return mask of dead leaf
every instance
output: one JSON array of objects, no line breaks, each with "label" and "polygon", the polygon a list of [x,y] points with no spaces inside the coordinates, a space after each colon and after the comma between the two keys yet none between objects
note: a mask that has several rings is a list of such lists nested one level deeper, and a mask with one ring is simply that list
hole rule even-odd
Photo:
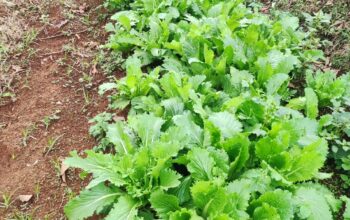
[{"label": "dead leaf", "polygon": [[15,72],[16,73],[23,71],[23,70],[20,66],[16,65],[12,65],[11,67]]},{"label": "dead leaf", "polygon": [[327,1],[328,2],[324,5],[330,6],[334,4],[333,1],[334,0],[331,0]]},{"label": "dead leaf", "polygon": [[[38,164],[39,160],[36,160],[34,163],[30,164],[26,164],[28,168],[29,167],[34,166],[37,164]],[[32,136],[32,138],[33,138],[33,137]],[[35,139],[35,138],[34,137],[34,139]]]},{"label": "dead leaf", "polygon": [[96,75],[98,72],[97,68],[97,64],[94,64],[92,67],[92,71],[90,72],[94,75]]},{"label": "dead leaf", "polygon": [[67,24],[69,21],[70,20],[64,20],[59,23],[60,24],[55,25],[56,28],[60,28]]},{"label": "dead leaf", "polygon": [[263,13],[268,13],[270,8],[271,7],[267,6],[260,9],[262,10],[259,10]]},{"label": "dead leaf", "polygon": [[29,202],[33,197],[33,195],[19,195],[18,198],[21,202]]},{"label": "dead leaf", "polygon": [[87,8],[87,4],[85,2],[83,5],[79,6],[79,11],[82,15],[86,10]]},{"label": "dead leaf", "polygon": [[78,52],[74,54],[77,55],[81,57],[82,58],[89,58],[90,56],[86,54],[80,53],[82,52]]},{"label": "dead leaf", "polygon": [[61,168],[61,173],[60,174],[63,182],[65,183],[66,181],[66,172],[69,168],[66,164],[62,163]]},{"label": "dead leaf", "polygon": [[120,116],[114,116],[113,119],[115,121],[125,121],[125,118]]},{"label": "dead leaf", "polygon": [[87,5],[85,2],[83,5],[79,6],[78,10],[73,10],[74,13],[83,14],[84,14],[87,9]]},{"label": "dead leaf", "polygon": [[91,41],[89,42],[87,42],[83,43],[84,46],[88,48],[93,49],[98,48],[99,44],[97,42]]}]

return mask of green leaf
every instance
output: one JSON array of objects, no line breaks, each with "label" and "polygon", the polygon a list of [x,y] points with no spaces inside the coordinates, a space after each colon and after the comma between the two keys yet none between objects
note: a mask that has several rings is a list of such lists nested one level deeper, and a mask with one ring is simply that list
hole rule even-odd
[{"label": "green leaf", "polygon": [[137,215],[137,202],[134,201],[131,197],[127,196],[120,196],[117,203],[115,203],[112,209],[109,213],[105,220],[114,220],[118,219],[129,220],[134,220]]},{"label": "green leaf", "polygon": [[130,19],[126,16],[124,15],[120,15],[122,16],[119,16],[118,20],[124,27],[127,31],[130,31],[131,27],[131,23]]},{"label": "green leaf", "polygon": [[178,98],[171,98],[169,99],[163,100],[161,104],[164,106],[166,114],[170,116],[173,116],[182,114],[184,110],[184,103]]},{"label": "green leaf", "polygon": [[181,148],[181,146],[179,142],[176,141],[178,140],[170,140],[172,141],[168,141],[156,142],[151,145],[151,150],[152,156],[159,159],[163,159],[167,160],[172,157],[176,156]]},{"label": "green leaf", "polygon": [[221,131],[222,135],[224,138],[228,138],[232,137],[238,133],[241,132],[242,128],[242,126],[240,122],[235,118],[233,114],[229,114],[231,113],[224,111],[226,112],[220,112],[211,114],[208,119],[211,122]]},{"label": "green leaf", "polygon": [[315,119],[318,115],[318,99],[316,93],[312,90],[314,89],[309,88],[305,88],[306,107],[306,111],[307,115],[308,118]]},{"label": "green leaf", "polygon": [[319,140],[305,147],[301,150],[294,148],[291,153],[291,157],[292,159],[291,164],[289,169],[283,172],[287,180],[295,182],[309,180],[316,176],[319,170],[323,165],[326,159],[327,153],[327,143],[324,139],[319,139]]},{"label": "green leaf", "polygon": [[331,190],[329,189],[324,185],[319,184],[319,183],[308,182],[300,185],[301,186],[308,188],[312,188],[318,191],[326,200],[330,208],[333,213],[338,213],[342,207],[342,203],[341,200],[337,199]]},{"label": "green leaf", "polygon": [[349,198],[345,196],[341,196],[341,200],[345,202],[345,210],[343,216],[344,220],[350,220],[350,200]]},{"label": "green leaf", "polygon": [[210,157],[209,152],[204,149],[199,148],[195,147],[197,148],[193,148],[188,154],[187,157],[190,162],[186,165],[188,170],[191,174],[193,178],[200,180],[208,180],[212,178],[212,170],[214,166],[214,161],[212,157]]},{"label": "green leaf", "polygon": [[113,168],[115,164],[115,160],[113,155],[109,154],[96,153],[96,152],[88,150],[87,152],[86,150],[87,158],[84,159],[78,156],[76,152],[71,152],[71,157],[65,159],[64,163],[68,166],[82,169],[87,172],[92,173],[94,178],[92,182],[88,185],[88,189],[108,180],[117,186],[124,184],[124,181],[119,174],[113,171]]},{"label": "green leaf", "polygon": [[[269,192],[267,192],[261,196],[256,200],[252,202],[251,206],[254,207],[259,207],[263,205],[263,204],[267,204],[271,207],[275,208],[279,216],[279,219],[288,220],[293,218],[293,208],[294,203],[293,202],[292,195],[290,192],[277,189],[277,190]],[[254,218],[255,216],[255,210],[254,212]],[[259,212],[261,215],[260,211]]]},{"label": "green leaf", "polygon": [[222,143],[222,146],[227,153],[230,159],[231,164],[230,165],[230,174],[231,178],[234,174],[238,174],[238,172],[242,169],[249,158],[249,148],[250,142],[248,138],[246,136],[242,135],[236,135]]},{"label": "green leaf", "polygon": [[249,201],[251,197],[251,193],[254,192],[253,187],[252,187],[254,183],[249,179],[238,179],[240,180],[236,180],[228,184],[227,189],[227,190],[229,193],[233,193],[236,195],[238,202],[238,208],[241,210],[246,210],[249,205]]},{"label": "green leaf", "polygon": [[281,20],[280,21],[282,25],[282,27],[286,29],[290,28],[293,32],[294,31],[299,27],[299,21],[298,17],[290,16],[286,14],[282,14],[281,16]]},{"label": "green leaf", "polygon": [[322,196],[324,195],[316,190],[317,189],[303,187],[299,187],[296,191],[295,193],[294,200],[297,205],[298,209],[298,216],[303,219],[314,220],[320,220],[318,219],[327,220],[332,220],[333,218],[329,205],[328,206],[326,199]]},{"label": "green leaf", "polygon": [[113,143],[116,148],[117,152],[121,154],[128,154],[133,152],[134,148],[130,134],[126,133],[127,129],[123,122],[119,121],[118,121],[114,124],[112,124],[107,127],[107,131],[106,136],[109,140],[112,144]]},{"label": "green leaf", "polygon": [[194,184],[191,189],[191,193],[193,198],[194,203],[201,211],[203,216],[215,216],[221,213],[223,213],[223,211],[228,201],[228,199],[226,195],[226,191],[222,188],[209,181],[199,181]]},{"label": "green leaf", "polygon": [[175,196],[167,194],[162,191],[158,190],[159,191],[156,191],[151,194],[150,201],[153,209],[155,209],[159,217],[164,218],[165,218],[170,214],[168,213],[173,212],[180,209],[179,204],[178,198]]},{"label": "green leaf", "polygon": [[165,121],[161,118],[146,114],[141,114],[143,115],[138,115],[130,117],[128,118],[130,126],[136,131],[136,132],[141,139],[145,147],[147,147],[158,139],[161,133],[161,128]]},{"label": "green leaf", "polygon": [[182,181],[178,187],[173,189],[170,189],[169,192],[175,195],[176,195],[179,200],[179,203],[182,204],[190,200],[191,198],[190,192],[190,188],[192,184],[192,178],[189,176],[182,180]]},{"label": "green leaf", "polygon": [[181,178],[181,175],[180,175],[174,171],[169,169],[164,169],[160,171],[160,177],[159,175],[160,181],[160,185],[162,189],[167,190],[167,189],[177,187],[180,183],[179,179]]},{"label": "green leaf", "polygon": [[272,206],[267,203],[263,203],[262,206],[259,207],[254,210],[253,217],[254,220],[282,220],[282,219],[279,214],[277,209],[276,208]]},{"label": "green leaf", "polygon": [[214,57],[214,52],[210,49],[209,49],[207,44],[205,44],[204,47],[204,53],[205,63],[209,64],[210,65],[212,64]]},{"label": "green leaf", "polygon": [[75,220],[82,220],[93,215],[95,213],[99,213],[107,206],[113,203],[120,193],[120,192],[112,190],[111,188],[107,187],[103,183],[95,187],[84,191],[77,197],[72,200],[65,206],[64,211],[68,219]]},{"label": "green leaf", "polygon": [[182,132],[186,134],[195,144],[202,144],[203,140],[203,132],[201,128],[197,125],[196,125],[192,119],[192,118],[191,114],[187,112],[188,113],[186,113],[182,115],[178,115],[174,117],[173,118],[174,123],[179,127],[182,128]]},{"label": "green leaf", "polygon": [[103,83],[103,84],[99,86],[99,89],[98,94],[101,95],[102,95],[108,91],[112,90],[117,88],[117,84],[115,83]]},{"label": "green leaf", "polygon": [[295,110],[301,110],[305,108],[306,98],[304,97],[300,97],[292,99],[291,99],[287,105],[287,107],[288,107]]},{"label": "green leaf", "polygon": [[213,158],[215,165],[216,166],[213,171],[214,175],[221,176],[225,177],[229,170],[229,158],[225,150],[212,147],[208,147],[207,150],[209,151],[209,155]]},{"label": "green leaf", "polygon": [[272,76],[267,82],[266,86],[266,90],[268,95],[272,95],[278,93],[279,90],[282,86],[284,84],[288,81],[289,77],[287,74],[280,73]]},{"label": "green leaf", "polygon": [[253,100],[247,99],[249,100],[245,100],[240,106],[239,104],[238,110],[237,112],[241,113],[246,119],[247,117],[247,122],[252,125],[254,125],[258,123],[263,121],[265,117],[265,109],[264,105]]},{"label": "green leaf", "polygon": [[162,77],[159,81],[161,87],[164,91],[162,95],[164,97],[169,98],[176,97],[180,98],[184,101],[187,101],[190,93],[191,85],[182,81],[182,75],[183,74],[179,73],[170,72],[162,76]]},{"label": "green leaf", "polygon": [[303,55],[307,61],[314,62],[316,62],[318,60],[325,60],[325,59],[323,51],[319,50],[306,50]]},{"label": "green leaf", "polygon": [[282,158],[287,159],[282,153],[289,147],[289,133],[280,131],[280,137],[275,139],[273,139],[269,137],[265,137],[261,139],[256,143],[255,148],[256,156],[262,160],[266,161],[270,164],[281,168],[285,165],[285,161],[284,163]]},{"label": "green leaf", "polygon": [[170,214],[169,219],[170,220],[203,220],[203,218],[199,217],[196,212],[195,210],[190,210],[183,208],[183,209],[176,211]]},{"label": "green leaf", "polygon": [[115,28],[114,24],[110,23],[107,23],[105,26],[105,30],[108,32],[114,32],[116,28]]},{"label": "green leaf", "polygon": [[220,60],[216,67],[216,72],[221,75],[224,75],[226,72],[226,67],[227,61],[225,56],[222,56],[220,59]]},{"label": "green leaf", "polygon": [[275,73],[281,73],[288,74],[294,67],[294,66],[299,64],[299,61],[297,57],[293,55],[288,54],[284,54],[281,52],[277,50],[271,50],[268,55],[268,59]]}]

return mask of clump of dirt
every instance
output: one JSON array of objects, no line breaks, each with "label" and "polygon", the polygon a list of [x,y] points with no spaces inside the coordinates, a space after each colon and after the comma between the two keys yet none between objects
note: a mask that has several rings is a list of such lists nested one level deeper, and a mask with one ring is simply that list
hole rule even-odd
[{"label": "clump of dirt", "polygon": [[[107,100],[97,94],[98,86],[105,81],[105,76],[99,68],[97,62],[98,45],[103,44],[105,37],[103,32],[104,20],[98,20],[99,10],[102,0],[92,0],[86,1],[80,0],[58,1],[36,0],[38,1],[26,1],[28,5],[22,2],[10,1],[15,5],[11,6],[14,10],[20,6],[32,11],[34,17],[43,19],[27,19],[23,25],[36,31],[37,35],[26,51],[17,56],[8,57],[6,62],[10,64],[9,71],[16,72],[27,71],[28,75],[17,82],[14,90],[17,98],[0,106],[0,219],[12,218],[33,219],[64,219],[63,208],[68,200],[77,194],[85,183],[75,171],[67,170],[62,165],[62,160],[69,155],[69,151],[76,150],[80,153],[94,146],[95,142],[88,134],[89,124],[87,120],[107,108]],[[32,8],[45,3],[48,7],[33,11]],[[19,195],[27,195],[32,197],[27,201],[21,201]],[[25,59],[24,63],[16,64],[10,63]],[[9,199],[10,203],[2,200],[4,196]],[[8,26],[8,18],[2,18]],[[5,38],[11,41],[16,38]]]}]

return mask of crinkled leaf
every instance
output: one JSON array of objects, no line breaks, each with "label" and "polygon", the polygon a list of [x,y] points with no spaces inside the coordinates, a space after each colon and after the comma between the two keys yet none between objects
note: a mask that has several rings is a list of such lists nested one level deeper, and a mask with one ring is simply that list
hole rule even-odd
[{"label": "crinkled leaf", "polygon": [[263,203],[262,206],[259,207],[254,210],[253,217],[254,220],[282,220],[282,219],[279,214],[277,208],[276,208],[272,206],[267,203]]},{"label": "crinkled leaf", "polygon": [[266,85],[266,90],[268,95],[272,95],[278,92],[278,91],[286,81],[287,82],[289,78],[290,77],[286,74],[280,73],[272,76],[268,81]]},{"label": "crinkled leaf", "polygon": [[115,89],[117,88],[117,84],[115,83],[105,83],[99,86],[99,92],[98,90],[99,95],[103,95],[105,93],[110,90]]},{"label": "crinkled leaf", "polygon": [[248,138],[246,136],[242,135],[237,135],[223,142],[222,147],[224,148],[228,155],[231,163],[230,166],[230,176],[234,176],[233,175],[238,173],[244,166],[246,162],[249,158],[249,148],[250,142]]},{"label": "crinkled leaf", "polygon": [[137,205],[138,205],[131,197],[127,196],[122,196],[118,198],[118,202],[114,204],[113,208],[111,210],[105,219],[106,220],[114,220],[118,219],[129,220],[134,220],[137,215]]},{"label": "crinkled leaf", "polygon": [[208,120],[212,122],[221,132],[223,137],[225,138],[229,138],[235,135],[241,131],[242,130],[242,126],[240,122],[231,114],[227,112],[220,112],[218,113],[213,113],[213,114],[209,116]]},{"label": "crinkled leaf", "polygon": [[187,164],[187,168],[188,170],[191,174],[193,178],[200,180],[208,180],[212,178],[212,170],[215,164],[213,159],[210,155],[209,152],[204,149],[198,148],[194,148],[189,152],[188,157],[189,163]]},{"label": "crinkled leaf", "polygon": [[203,218],[199,217],[197,214],[195,210],[190,210],[183,208],[183,209],[176,211],[170,214],[169,219],[170,220],[203,220]]},{"label": "crinkled leaf", "polygon": [[306,107],[306,111],[307,115],[308,118],[315,119],[318,115],[318,99],[316,93],[310,88],[305,88]]},{"label": "crinkled leaf", "polygon": [[181,175],[180,175],[174,171],[169,169],[164,169],[160,171],[160,176],[159,174],[160,181],[160,185],[162,189],[167,190],[167,189],[177,187],[180,183],[179,179],[181,178]]},{"label": "crinkled leaf", "polygon": [[201,211],[203,216],[215,216],[218,214],[222,213],[228,200],[226,192],[224,189],[210,182],[203,181],[199,181],[192,186],[191,191],[194,203]]},{"label": "crinkled leaf", "polygon": [[286,171],[283,172],[286,179],[293,182],[309,180],[316,176],[319,170],[323,165],[326,159],[327,153],[327,143],[324,139],[320,139],[301,150],[295,148],[291,153],[291,157],[292,159],[290,168]]},{"label": "crinkled leaf", "polygon": [[175,196],[167,194],[159,190],[157,191],[156,191],[151,194],[150,201],[151,204],[153,209],[155,209],[159,217],[164,218],[170,214],[170,212],[173,212],[180,209],[179,204],[178,198]]},{"label": "crinkled leaf", "polygon": [[341,196],[341,200],[345,202],[345,206],[344,215],[343,213],[344,220],[350,220],[350,200],[349,198],[345,196]]},{"label": "crinkled leaf", "polygon": [[123,185],[124,181],[121,176],[117,173],[113,171],[112,167],[114,166],[115,162],[114,155],[108,154],[97,153],[93,151],[86,151],[87,157],[84,159],[78,156],[76,152],[71,152],[71,157],[67,158],[63,163],[69,166],[82,169],[87,172],[92,173],[94,178],[92,182],[89,184],[88,188],[93,187],[107,180],[111,181],[114,184],[118,186]]},{"label": "crinkled leaf", "polygon": [[133,128],[141,139],[145,147],[147,147],[158,139],[161,133],[161,128],[165,121],[162,119],[158,117],[156,117],[152,115],[147,114],[143,114],[141,115],[137,115],[129,118],[129,123],[132,128]]},{"label": "crinkled leaf", "polygon": [[98,213],[102,211],[104,207],[105,207],[113,203],[120,193],[121,192],[115,191],[108,187],[103,184],[101,184],[95,187],[84,191],[77,197],[72,200],[65,206],[64,211],[68,219],[75,220],[82,220],[93,215],[94,213]]},{"label": "crinkled leaf", "polygon": [[186,178],[182,180],[179,186],[173,189],[170,189],[169,192],[175,195],[176,195],[179,200],[180,205],[181,204],[190,200],[191,198],[190,192],[190,188],[192,184],[192,180],[193,181],[191,177],[186,177]]},{"label": "crinkled leaf", "polygon": [[195,124],[191,117],[190,113],[186,113],[182,115],[178,115],[172,118],[174,122],[177,126],[182,128],[182,132],[186,134],[193,142],[193,143],[200,144],[203,142],[203,131],[199,126]]},{"label": "crinkled leaf", "polygon": [[332,220],[333,218],[329,205],[328,205],[326,200],[321,193],[316,190],[317,189],[303,187],[299,187],[296,191],[295,193],[294,200],[297,205],[298,209],[297,213],[299,217],[303,219],[316,220],[322,219],[323,220]]},{"label": "crinkled leaf", "polygon": [[131,135],[126,132],[127,128],[122,121],[118,121],[114,124],[112,124],[107,127],[107,132],[106,136],[109,140],[112,144],[113,143],[118,153],[123,154],[127,154],[132,153],[134,149],[132,141]]},{"label": "crinkled leaf", "polygon": [[[277,189],[277,190],[269,192],[267,192],[259,197],[258,199],[252,202],[251,207],[256,209],[258,207],[263,206],[263,204],[267,204],[271,207],[275,208],[278,214],[280,219],[286,220],[294,218],[293,217],[293,208],[294,210],[293,203],[292,195],[290,192]],[[255,210],[254,213],[255,215]]]}]

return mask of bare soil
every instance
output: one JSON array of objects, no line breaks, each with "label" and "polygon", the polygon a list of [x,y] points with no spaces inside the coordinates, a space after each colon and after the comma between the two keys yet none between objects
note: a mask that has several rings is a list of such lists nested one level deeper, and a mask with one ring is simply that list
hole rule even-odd
[{"label": "bare soil", "polygon": [[[51,1],[47,10],[47,16],[49,23],[45,24],[39,19],[35,21],[27,21],[27,25],[38,31],[38,35],[30,47],[36,50],[36,54],[29,59],[27,67],[30,71],[27,79],[16,83],[16,97],[14,101],[0,107],[0,204],[3,195],[11,197],[11,204],[8,209],[0,208],[0,219],[12,219],[22,215],[36,219],[64,219],[63,208],[69,197],[74,196],[85,183],[78,178],[78,173],[69,170],[63,175],[67,181],[62,181],[61,170],[61,162],[73,149],[81,153],[85,149],[92,148],[95,143],[88,133],[88,119],[92,117],[105,109],[107,104],[106,99],[97,95],[97,88],[106,78],[96,67],[95,56],[98,50],[98,45],[104,42],[105,37],[102,32],[103,31],[104,21],[97,22],[99,14],[97,8],[103,0],[81,0],[79,1]],[[55,113],[60,119],[53,120],[46,130],[43,122],[44,118]],[[23,202],[18,199],[18,195],[33,195],[29,202]],[[19,56],[13,57],[13,59],[27,59],[27,51]],[[52,149],[48,149],[51,141],[58,138],[57,142]],[[43,1],[37,1],[29,1],[35,4],[39,4]],[[88,76],[88,84],[84,78]],[[90,22],[84,22],[87,18]],[[71,33],[68,37],[66,33]],[[39,13],[38,18],[42,17]]]}]

